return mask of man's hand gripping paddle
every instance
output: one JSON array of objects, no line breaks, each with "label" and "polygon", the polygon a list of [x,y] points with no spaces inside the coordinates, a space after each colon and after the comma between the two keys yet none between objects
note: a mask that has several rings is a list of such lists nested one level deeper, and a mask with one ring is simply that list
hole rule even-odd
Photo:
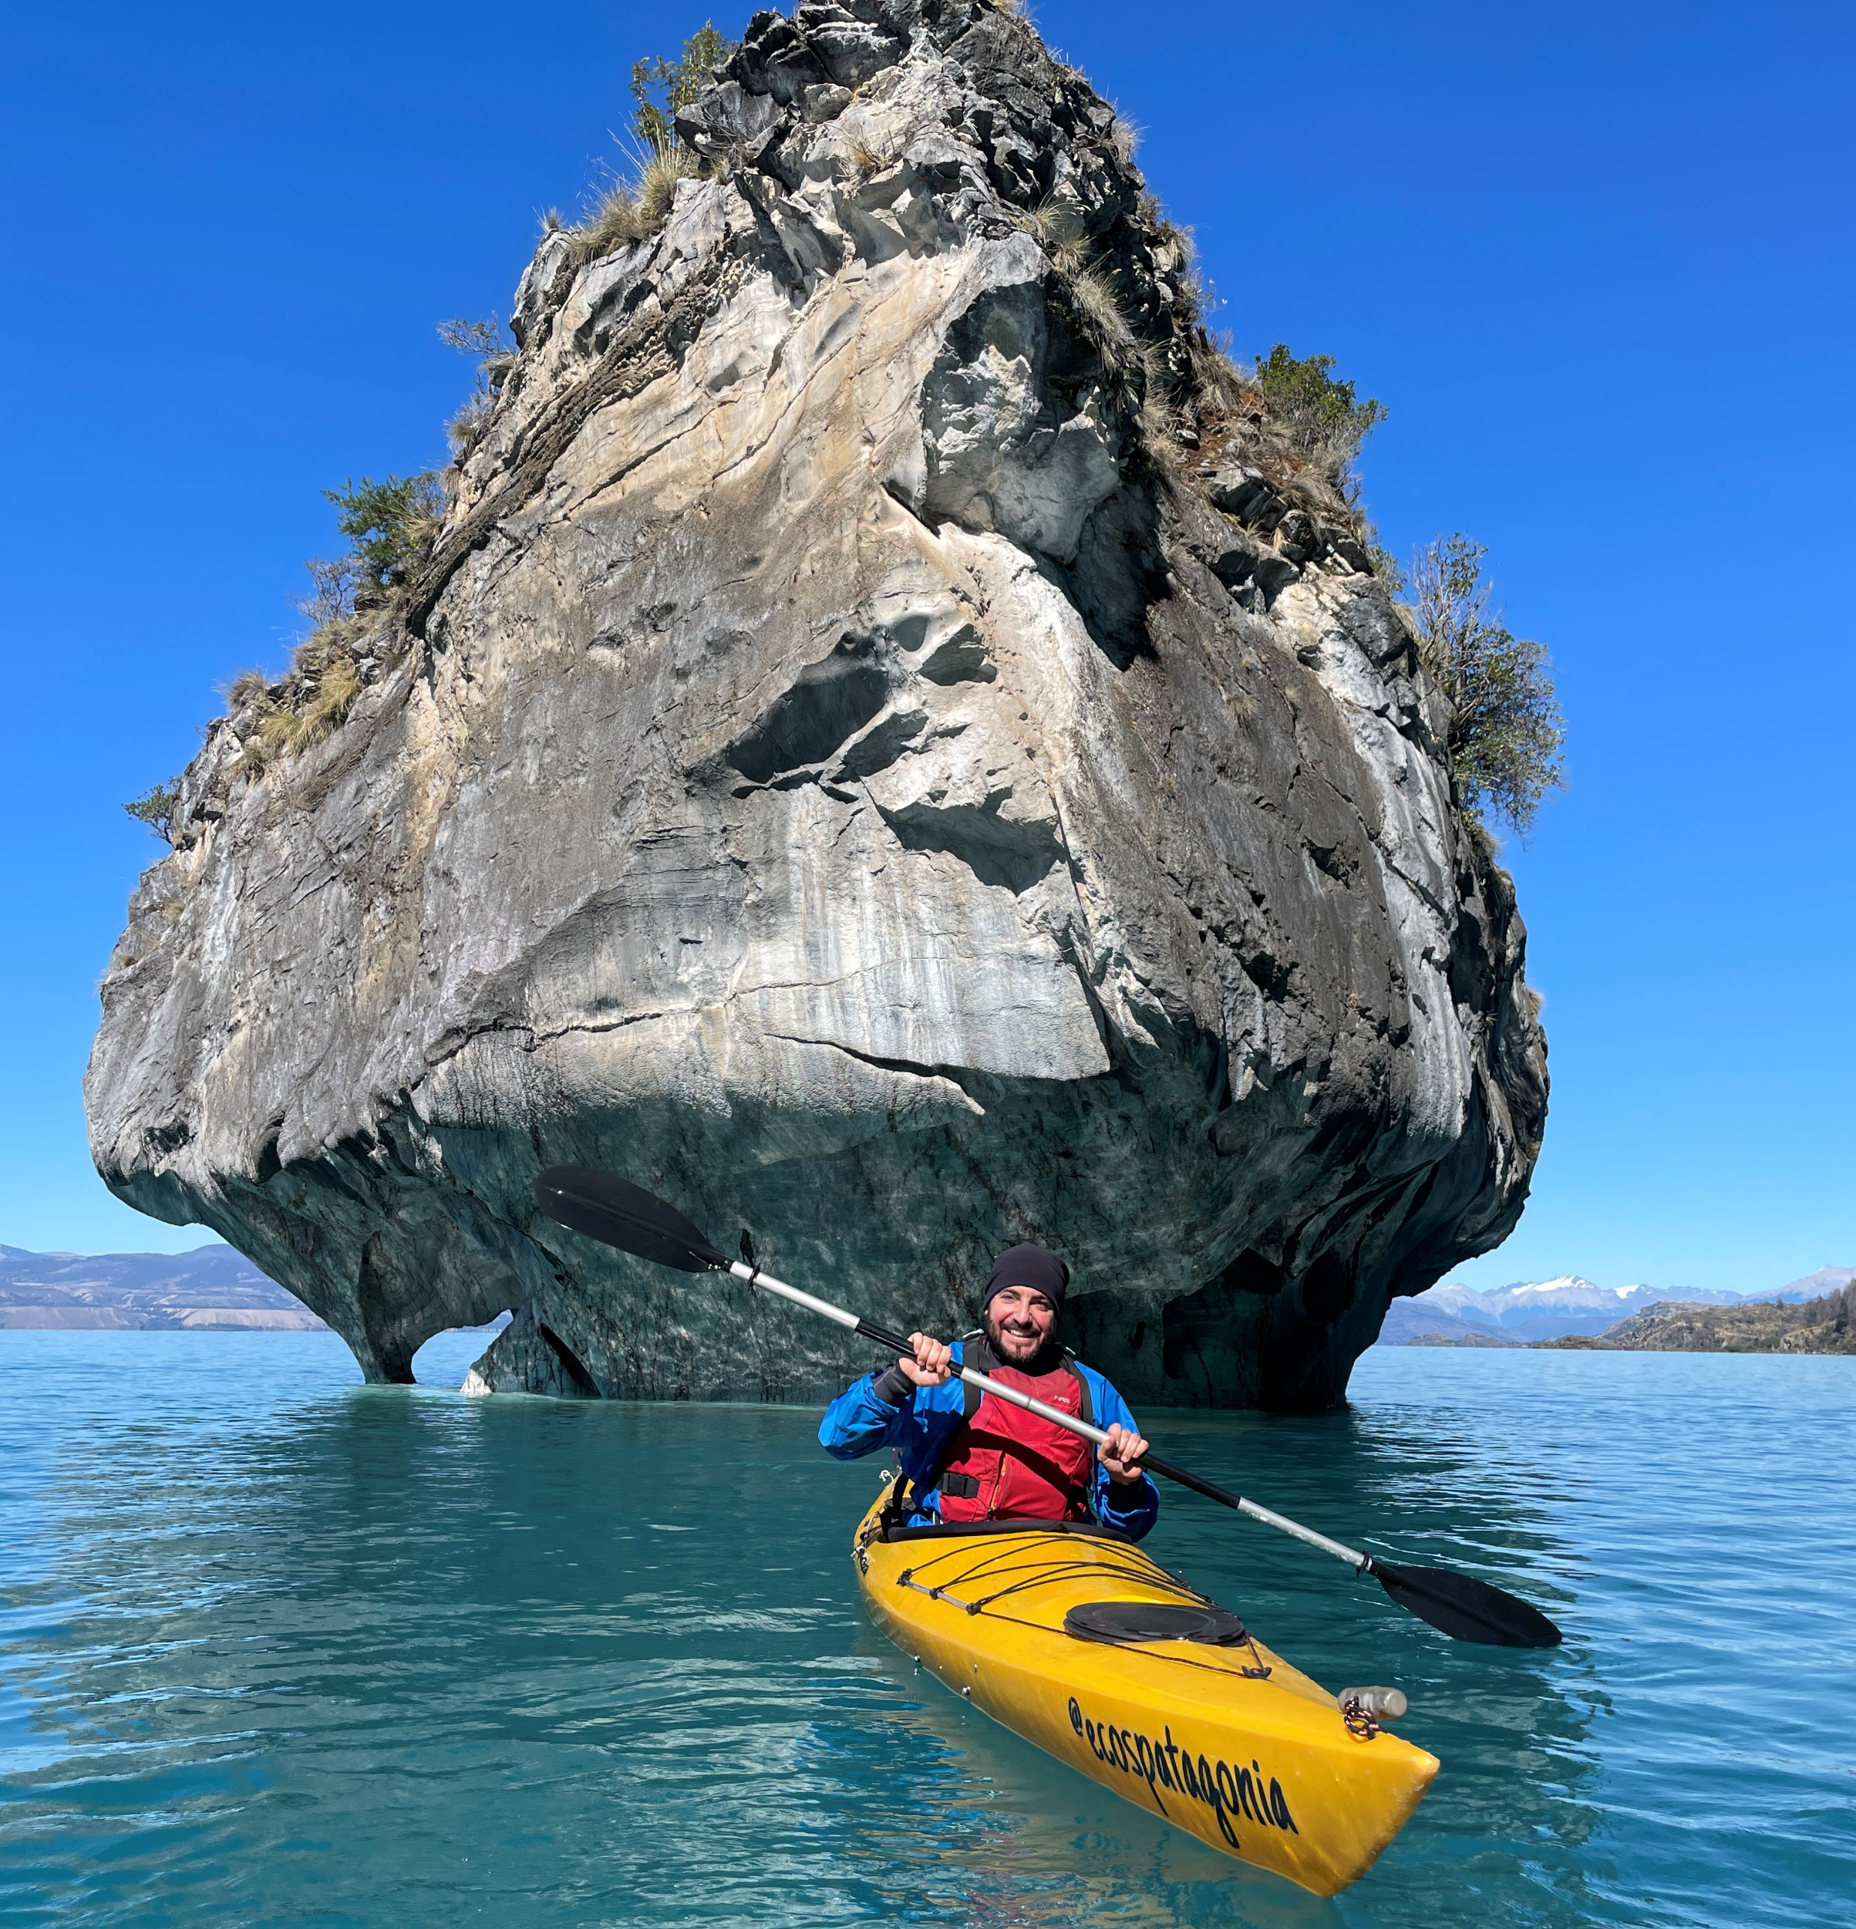
[{"label": "man's hand gripping paddle", "polygon": [[[752,1265],[725,1257],[683,1215],[655,1196],[612,1175],[591,1168],[559,1167],[543,1172],[536,1182],[537,1203],[548,1216],[573,1230],[644,1259],[694,1273],[723,1271],[857,1333],[898,1356],[911,1353],[910,1341],[843,1309],[768,1276]],[[1394,1566],[1320,1534],[1167,1461],[1148,1450],[1141,1466],[1316,1548],[1378,1580],[1393,1602],[1455,1639],[1494,1645],[1545,1648],[1561,1642],[1561,1630],[1529,1604],[1483,1581],[1437,1568]],[[1108,1438],[1104,1431],[964,1366],[960,1379],[1100,1445]]]}]

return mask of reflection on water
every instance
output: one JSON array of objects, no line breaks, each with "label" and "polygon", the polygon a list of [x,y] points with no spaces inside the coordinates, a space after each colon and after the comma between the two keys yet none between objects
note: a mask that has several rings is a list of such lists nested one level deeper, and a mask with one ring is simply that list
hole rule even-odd
[{"label": "reflection on water", "polygon": [[[1384,1351],[1362,1362],[1348,1415],[1159,1417],[1162,1450],[1331,1533],[1414,1559],[1468,1565],[1537,1601],[1569,1631],[1566,1648],[1544,1656],[1452,1645],[1329,1561],[1182,1495],[1170,1495],[1154,1550],[1328,1686],[1395,1682],[1414,1703],[1403,1730],[1445,1762],[1417,1818],[1365,1882],[1331,1904],[1244,1869],[1044,1757],[923,1677],[863,1621],[844,1546],[875,1476],[820,1456],[797,1410],[462,1400],[436,1389],[362,1389],[327,1335],[6,1334],[0,1354],[0,1644],[0,1914],[9,1922],[111,1924],[824,1924],[842,1922],[1155,1925],[1728,1924],[1828,1921],[1856,1883],[1849,1760],[1830,1692],[1846,1672],[1849,1457],[1818,1452],[1847,1429],[1852,1362]],[[429,1348],[420,1365],[456,1382],[476,1339]]]}]

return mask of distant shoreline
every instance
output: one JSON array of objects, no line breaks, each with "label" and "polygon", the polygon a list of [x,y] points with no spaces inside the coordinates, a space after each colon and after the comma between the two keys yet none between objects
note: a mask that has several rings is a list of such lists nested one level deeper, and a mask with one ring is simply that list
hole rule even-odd
[{"label": "distant shoreline", "polygon": [[198,1308],[164,1306],[152,1309],[115,1306],[14,1306],[0,1306],[0,1330],[105,1331],[333,1331],[308,1309],[202,1307]]},{"label": "distant shoreline", "polygon": [[1594,1335],[1575,1334],[1528,1341],[1480,1333],[1419,1333],[1380,1344],[1465,1350],[1534,1350],[1829,1355],[1856,1355],[1856,1290],[1856,1285],[1799,1304],[1765,1301],[1729,1305],[1661,1300]]},{"label": "distant shoreline", "polygon": [[1803,1303],[1755,1302],[1731,1306],[1674,1301],[1659,1302],[1594,1336],[1572,1335],[1534,1343],[1543,1350],[1640,1351],[1829,1354],[1856,1354],[1856,1285]]},{"label": "distant shoreline", "polygon": [[[186,1333],[334,1333],[334,1329],[305,1309],[231,1308],[165,1309],[145,1314],[117,1307],[0,1307],[0,1334],[11,1331]],[[503,1317],[481,1326],[444,1329],[448,1331],[498,1333],[508,1321]]]}]

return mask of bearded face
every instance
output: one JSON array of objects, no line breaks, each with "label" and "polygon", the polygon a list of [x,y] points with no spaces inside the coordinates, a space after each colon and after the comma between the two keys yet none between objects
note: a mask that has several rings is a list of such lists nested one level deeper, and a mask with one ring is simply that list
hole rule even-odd
[{"label": "bearded face", "polygon": [[984,1315],[985,1330],[996,1356],[1006,1364],[1023,1367],[1038,1356],[1049,1342],[1056,1322],[1056,1309],[1046,1295],[1034,1288],[1015,1286],[1003,1288],[991,1298]]}]

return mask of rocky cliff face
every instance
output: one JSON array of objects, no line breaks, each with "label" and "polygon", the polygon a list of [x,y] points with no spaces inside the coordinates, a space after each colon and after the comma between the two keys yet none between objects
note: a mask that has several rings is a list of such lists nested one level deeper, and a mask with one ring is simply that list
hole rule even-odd
[{"label": "rocky cliff face", "polygon": [[517,1309],[479,1369],[487,1386],[637,1397],[816,1399],[871,1363],[857,1341],[728,1285],[650,1271],[537,1217],[530,1181],[554,1162],[611,1167],[676,1200],[717,1239],[894,1325],[960,1330],[992,1249],[1035,1237],[1075,1264],[1069,1337],[1141,1402],[1331,1404],[1389,1303],[1500,1241],[1519,1214],[1545,1117],[1545,1056],[1508,883],[1450,801],[1441,705],[1338,497],[1262,465],[1241,405],[1217,401],[1177,238],[1148,203],[1109,108],[1019,20],[974,0],[855,0],[757,16],[724,78],[678,119],[707,176],[682,182],[662,231],[594,259],[572,232],[546,237],[517,293],[517,355],[422,573],[383,631],[375,680],[328,741],[254,772],[236,719],[218,725],[186,783],[173,856],[145,876],[111,967],[87,1090],[96,1162],[114,1191],[159,1218],[211,1225],[344,1335],[371,1378],[401,1380],[424,1337]]}]

